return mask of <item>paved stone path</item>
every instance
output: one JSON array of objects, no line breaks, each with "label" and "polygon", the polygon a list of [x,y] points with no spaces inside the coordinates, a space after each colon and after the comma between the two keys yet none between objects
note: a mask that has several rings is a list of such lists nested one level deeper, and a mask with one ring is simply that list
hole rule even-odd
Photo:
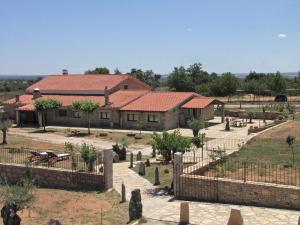
[{"label": "paved stone path", "polygon": [[[190,202],[190,210],[191,224],[212,225],[222,225],[227,224],[231,208],[236,208],[241,210],[244,220],[244,225],[262,225],[266,224],[271,225],[294,225],[298,224],[298,217],[300,216],[300,212],[296,211],[247,206],[241,206],[215,203],[195,202]],[[150,182],[143,178],[133,171],[128,168],[129,162],[114,164],[114,188],[121,194],[121,185],[123,181],[125,183],[127,199],[129,202],[131,191],[136,188],[140,188],[141,190],[144,215],[146,218],[153,219],[154,221],[149,221],[149,224],[167,224],[163,222],[159,222],[155,223],[155,219],[161,221],[179,222],[179,213],[180,201],[174,200],[169,196],[163,195],[163,193],[159,193],[154,194],[155,188]]]}]

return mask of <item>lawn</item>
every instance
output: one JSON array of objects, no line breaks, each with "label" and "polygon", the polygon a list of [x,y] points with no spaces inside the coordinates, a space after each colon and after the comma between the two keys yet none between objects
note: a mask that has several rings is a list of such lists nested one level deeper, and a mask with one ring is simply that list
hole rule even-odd
[{"label": "lawn", "polygon": [[243,161],[260,163],[277,164],[291,164],[292,160],[292,152],[287,143],[286,144],[286,139],[288,135],[295,136],[296,140],[294,144],[295,158],[295,165],[300,167],[300,121],[290,121],[289,122],[282,124],[263,133],[257,136],[244,146],[242,148],[236,155],[230,158],[240,161]]},{"label": "lawn", "polygon": [[[284,139],[260,139],[255,138],[242,148],[233,158],[240,161],[245,161],[258,163],[279,164],[292,164],[292,152]],[[300,167],[300,139],[294,143],[295,159],[295,165]]]},{"label": "lawn", "polygon": [[19,213],[22,219],[22,225],[45,224],[52,218],[59,219],[62,224],[67,225],[93,225],[97,224],[112,225],[126,224],[128,220],[128,202],[120,204],[120,196],[115,190],[104,193],[71,191],[51,189],[34,189],[34,201],[30,208],[24,210]]},{"label": "lawn", "polygon": [[[207,176],[215,176],[224,177],[242,180],[260,181],[265,182],[276,183],[300,186],[300,129],[299,131],[300,121],[290,121],[267,131],[257,136],[244,146],[240,151],[226,159],[225,161],[209,168],[204,174]],[[293,167],[293,156],[292,151],[286,142],[287,135],[292,135],[296,137],[294,145],[295,161]]]},{"label": "lawn", "polygon": [[[148,180],[150,183],[154,184],[155,178],[155,168],[158,167],[160,179],[160,183],[162,183],[157,187],[163,187],[161,188],[167,187],[165,186],[171,187],[172,180],[173,176],[173,164],[169,164],[155,163],[151,163],[151,165],[150,167],[146,167],[145,174],[144,178]],[[138,173],[139,167],[137,166],[132,169],[137,173]],[[168,172],[168,173],[165,172],[169,171]]]}]

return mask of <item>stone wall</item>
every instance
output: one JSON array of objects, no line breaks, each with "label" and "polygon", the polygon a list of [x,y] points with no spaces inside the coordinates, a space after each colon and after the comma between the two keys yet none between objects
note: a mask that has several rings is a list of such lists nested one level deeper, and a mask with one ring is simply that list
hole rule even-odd
[{"label": "stone wall", "polygon": [[[104,175],[100,174],[80,172],[72,172],[71,170],[67,170],[55,168],[33,167],[34,181],[37,186],[42,187],[53,188],[74,189],[81,188],[86,189],[101,190],[105,189]],[[0,177],[7,180],[8,182],[15,183],[20,182],[25,176],[26,167],[24,165],[12,164],[0,163]]]},{"label": "stone wall", "polygon": [[[262,119],[270,120],[274,120],[278,118],[278,116],[283,115],[283,113],[277,112],[264,112],[266,113],[260,112],[254,112],[253,119],[259,119],[264,120]],[[248,116],[245,110],[236,111],[230,110],[225,110],[225,115],[231,117],[235,117],[246,118],[247,120]],[[216,116],[221,116],[221,110],[216,110],[215,113]]]},{"label": "stone wall", "polygon": [[300,209],[300,187],[257,182],[246,182],[235,180],[220,178],[207,177],[195,175],[181,175],[177,183],[180,183],[179,187],[176,192],[177,197],[185,199],[196,199],[201,200],[216,201],[225,203],[236,204],[263,206],[281,208]]}]

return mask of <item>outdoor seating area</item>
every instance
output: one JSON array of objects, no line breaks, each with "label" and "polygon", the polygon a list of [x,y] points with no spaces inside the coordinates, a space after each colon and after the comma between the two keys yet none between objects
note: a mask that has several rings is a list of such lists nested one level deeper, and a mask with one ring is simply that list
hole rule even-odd
[{"label": "outdoor seating area", "polygon": [[97,168],[102,167],[102,156],[100,152],[97,155],[94,162],[93,161],[93,166],[87,164],[79,153],[70,154],[70,153],[59,152],[52,150],[38,150],[22,149],[6,148],[2,148],[0,151],[0,163],[6,163],[22,165],[27,165],[29,162],[31,166],[49,167],[70,170],[76,172],[91,172],[96,173],[101,172]]},{"label": "outdoor seating area", "polygon": [[231,122],[231,126],[234,127],[246,127],[247,126],[247,122],[243,119],[242,120],[240,119],[236,119],[232,121]]},{"label": "outdoor seating area", "polygon": [[30,151],[31,156],[28,157],[29,161],[30,162],[36,165],[40,164],[41,163],[47,163],[51,166],[55,164],[57,162],[67,160],[71,157],[71,154],[65,153],[56,153],[52,151],[49,150],[49,151],[44,152]]}]

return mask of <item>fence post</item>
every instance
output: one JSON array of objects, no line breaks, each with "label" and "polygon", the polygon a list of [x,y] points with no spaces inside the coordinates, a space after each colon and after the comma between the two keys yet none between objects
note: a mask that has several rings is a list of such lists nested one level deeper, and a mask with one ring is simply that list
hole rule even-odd
[{"label": "fence post", "polygon": [[113,186],[113,153],[111,149],[106,149],[108,150],[103,150],[103,155],[104,173],[104,186],[106,190],[112,188]]},{"label": "fence post", "polygon": [[180,191],[179,189],[180,185],[180,176],[182,172],[182,153],[178,152],[174,154],[174,162],[173,177],[173,181],[174,195],[177,196],[179,195]]},{"label": "fence post", "polygon": [[247,170],[246,172],[247,167],[246,162],[243,162],[243,173],[244,171],[243,176],[244,180],[243,178],[244,182],[245,183],[247,179]]}]

